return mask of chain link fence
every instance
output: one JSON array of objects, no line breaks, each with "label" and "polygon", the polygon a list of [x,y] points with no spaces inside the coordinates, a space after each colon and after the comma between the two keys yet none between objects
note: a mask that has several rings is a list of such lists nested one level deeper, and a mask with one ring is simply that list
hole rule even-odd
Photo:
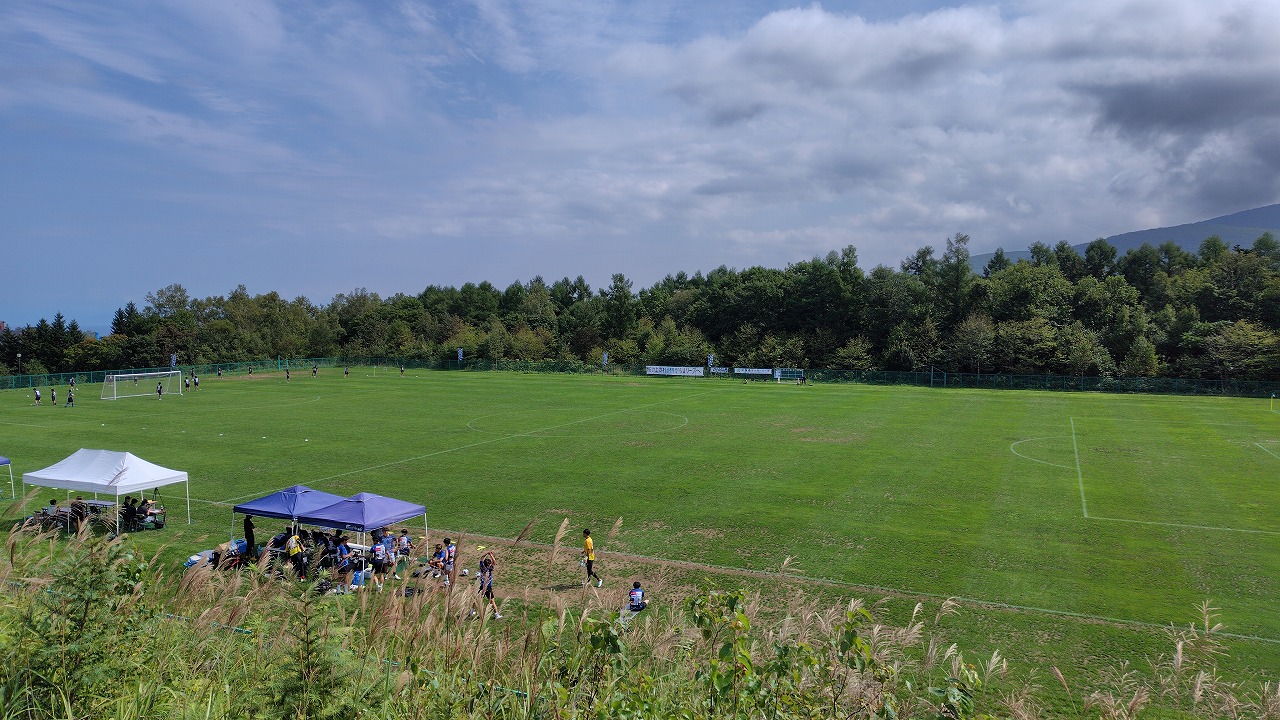
[{"label": "chain link fence", "polygon": [[[1138,377],[986,374],[945,372],[940,370],[908,371],[839,370],[817,368],[805,370],[806,381],[817,383],[856,383],[874,385],[905,385],[921,387],[1008,390],[1028,390],[1220,396],[1266,398],[1280,392],[1280,381]],[[537,361],[464,359],[447,361],[415,359],[327,357],[323,358],[265,359],[252,361],[178,366],[181,370],[203,376],[230,375],[283,372],[286,367],[295,372],[342,369],[356,367],[383,370],[414,369],[634,376],[645,375],[645,366],[610,364],[604,367],[575,360],[553,360]],[[0,390],[65,386],[74,377],[77,385],[102,383],[106,375],[115,373],[165,371],[173,368],[159,367],[123,370],[0,376]],[[713,375],[709,378],[738,379],[731,376]]]}]

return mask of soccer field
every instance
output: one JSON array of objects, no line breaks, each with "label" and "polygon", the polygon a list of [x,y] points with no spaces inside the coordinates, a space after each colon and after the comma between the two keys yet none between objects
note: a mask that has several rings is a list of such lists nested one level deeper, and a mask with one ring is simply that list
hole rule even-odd
[{"label": "soccer field", "polygon": [[[563,517],[578,527],[609,528],[621,516],[621,532],[600,549],[720,566],[776,571],[788,556],[805,576],[926,596],[958,596],[1055,613],[1156,625],[1193,620],[1197,604],[1209,598],[1232,632],[1272,644],[1280,636],[1280,416],[1259,400],[827,385],[803,386],[693,379],[409,371],[357,368],[347,380],[331,369],[319,375],[204,378],[199,393],[103,401],[87,386],[76,408],[33,407],[19,390],[0,394],[0,453],[13,459],[16,474],[50,465],[82,447],[128,450],[148,460],[190,472],[194,525],[183,524],[178,489],[163,489],[171,525],[138,540],[169,545],[175,558],[225,538],[233,526],[229,505],[297,483],[344,495],[367,490],[427,505],[430,527],[510,537],[536,517],[533,540],[550,543]],[[57,494],[43,489],[34,504]]]}]

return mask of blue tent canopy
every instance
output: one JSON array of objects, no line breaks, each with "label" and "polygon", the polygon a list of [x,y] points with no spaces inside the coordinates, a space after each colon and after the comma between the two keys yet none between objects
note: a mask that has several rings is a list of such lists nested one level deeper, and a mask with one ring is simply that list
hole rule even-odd
[{"label": "blue tent canopy", "polygon": [[407,519],[426,515],[424,506],[370,493],[360,493],[351,497],[297,516],[299,521],[306,524],[346,530],[364,532],[393,525]]},{"label": "blue tent canopy", "polygon": [[316,490],[303,485],[295,485],[267,496],[234,506],[233,512],[260,517],[287,519],[299,518],[305,514],[334,504],[343,500],[341,496]]}]

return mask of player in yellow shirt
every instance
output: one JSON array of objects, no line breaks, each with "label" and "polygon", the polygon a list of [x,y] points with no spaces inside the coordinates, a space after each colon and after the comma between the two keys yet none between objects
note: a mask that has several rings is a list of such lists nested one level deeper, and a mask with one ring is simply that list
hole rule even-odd
[{"label": "player in yellow shirt", "polygon": [[593,569],[593,565],[595,557],[593,541],[589,529],[583,529],[584,543],[583,555],[587,576],[588,584],[592,578],[596,578],[596,586],[601,587],[603,582],[602,578],[595,573]]}]

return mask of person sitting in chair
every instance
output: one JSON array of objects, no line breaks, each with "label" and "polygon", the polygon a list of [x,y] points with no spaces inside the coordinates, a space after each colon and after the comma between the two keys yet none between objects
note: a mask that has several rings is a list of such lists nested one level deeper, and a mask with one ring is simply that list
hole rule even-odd
[{"label": "person sitting in chair", "polygon": [[121,518],[123,522],[123,527],[126,532],[134,531],[136,518],[136,508],[134,504],[135,499],[131,497],[126,497],[121,509]]}]

